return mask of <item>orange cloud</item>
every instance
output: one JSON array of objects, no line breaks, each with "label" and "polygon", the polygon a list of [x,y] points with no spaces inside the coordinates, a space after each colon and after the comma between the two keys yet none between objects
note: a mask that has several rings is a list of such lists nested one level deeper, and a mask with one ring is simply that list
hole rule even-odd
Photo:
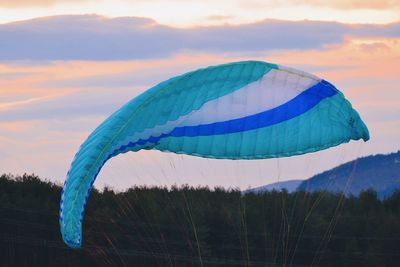
[{"label": "orange cloud", "polygon": [[318,66],[325,69],[316,73],[324,77],[328,77],[334,80],[354,78],[365,78],[398,79],[398,71],[400,68],[400,38],[355,38],[348,37],[344,43],[339,45],[328,46],[324,49],[316,50],[308,50],[304,51],[296,50],[288,52],[277,53],[268,58],[271,60],[291,65],[299,65]]},{"label": "orange cloud", "polygon": [[[0,127],[0,143],[2,147],[0,155],[0,170],[13,173],[34,172],[46,177],[59,177],[60,182],[67,171],[69,162],[79,145],[91,131],[106,117],[106,113],[95,116],[89,112],[96,108],[105,109],[109,102],[114,101],[115,105],[106,110],[111,112],[136,94],[164,78],[200,67],[245,59],[257,59],[291,66],[315,73],[337,85],[360,112],[371,130],[371,142],[364,144],[366,154],[392,151],[398,148],[400,105],[400,94],[398,90],[400,79],[398,72],[400,68],[400,40],[396,38],[356,38],[348,37],[343,44],[310,50],[270,51],[264,56],[230,56],[207,53],[199,54],[188,52],[168,58],[124,61],[57,61],[44,64],[0,64],[0,73],[14,74],[5,79],[0,77],[0,103],[15,103],[6,105],[7,111],[24,109],[24,113],[16,119],[4,118],[4,110],[0,110]],[[106,165],[99,178],[99,183],[107,182],[122,188],[137,181],[144,183],[150,181],[155,184],[183,182],[194,183],[200,181],[211,186],[218,179],[219,183],[224,184],[243,186],[252,182],[239,180],[231,181],[236,174],[225,173],[224,165],[201,159],[176,160],[176,164],[182,164],[176,169],[189,171],[189,166],[205,172],[206,180],[194,175],[192,180],[179,181],[176,177],[176,170],[168,170],[169,163],[177,158],[171,154],[151,152],[136,154],[132,153],[114,160],[108,168]],[[89,88],[77,83],[73,86],[44,86],[43,83],[51,81],[56,82],[118,75],[122,73],[132,74],[132,81],[126,91],[106,83],[103,89]],[[62,112],[72,113],[67,117],[59,116],[29,118],[30,114],[50,104],[43,112],[49,113],[58,111],[63,105],[81,101],[77,105],[67,106]],[[354,146],[350,144],[314,155],[326,159],[345,149],[350,152]],[[154,79],[138,88],[135,73],[154,75]],[[107,180],[107,176],[114,177],[116,171],[120,177],[131,177],[138,173],[135,178],[144,180],[123,180],[117,181]],[[328,166],[321,163],[309,173],[304,174],[305,177],[312,175],[314,171],[322,171]],[[165,163],[166,175],[153,169],[155,165],[159,166]],[[274,169],[276,161],[269,164],[263,162],[262,167]],[[255,161],[254,166],[248,169],[249,177],[254,175],[251,170],[258,168]],[[287,172],[284,177],[289,178],[299,174],[295,172]],[[282,159],[282,164],[296,162],[293,158],[286,161]],[[219,172],[210,172],[206,170],[220,168]],[[162,178],[154,182],[151,176]],[[138,164],[127,164],[127,159]],[[80,103],[85,103],[84,108],[80,110]],[[87,95],[82,100],[83,90]],[[100,102],[100,106],[94,106],[95,102]],[[336,164],[330,162],[329,168]],[[216,164],[210,169],[209,164]],[[260,178],[259,183],[266,182]],[[137,168],[143,168],[142,173]],[[297,171],[304,171],[299,167]]]},{"label": "orange cloud", "polygon": [[338,0],[334,1],[314,0],[307,0],[303,2],[309,2],[307,3],[315,5],[328,6],[333,8],[344,9],[382,9],[399,8],[400,6],[400,2],[396,0]]},{"label": "orange cloud", "polygon": [[[84,91],[88,100],[92,98],[94,102],[107,103],[106,99],[112,95],[119,97],[116,103],[120,103],[166,78],[200,67],[232,61],[251,59],[257,59],[296,67],[316,74],[334,83],[359,105],[363,105],[368,100],[360,97],[360,93],[368,92],[369,100],[377,99],[381,105],[397,96],[396,85],[399,81],[398,72],[400,68],[400,40],[396,38],[360,38],[356,39],[348,37],[343,44],[328,47],[318,50],[299,50],[276,52],[269,52],[269,56],[260,57],[230,56],[224,56],[212,54],[197,54],[189,53],[177,55],[171,58],[123,61],[58,61],[42,65],[0,65],[0,71],[4,73],[26,73],[26,76],[17,77],[10,79],[0,79],[0,88],[3,88],[0,97],[0,110],[8,110],[39,106],[56,101],[64,102],[66,96],[71,102],[74,96]],[[108,83],[112,77],[113,82],[121,77],[126,79],[126,90],[122,91],[119,84]],[[380,84],[385,87],[385,91],[389,98],[383,99],[375,94],[382,91],[376,87]],[[102,91],[94,89],[101,83]],[[110,92],[118,89],[120,93],[116,94]],[[90,86],[87,82],[88,78],[91,82]],[[93,86],[93,81],[97,84]],[[140,78],[140,82],[136,79]]]},{"label": "orange cloud", "polygon": [[31,121],[25,121],[23,122],[17,121],[14,122],[0,123],[0,130],[11,132],[24,132],[32,129],[35,124],[35,122]]},{"label": "orange cloud", "polygon": [[50,98],[52,97],[46,96],[42,97],[37,97],[21,100],[11,102],[1,103],[0,104],[0,111],[2,110],[11,109],[20,106],[36,102],[39,102]]}]

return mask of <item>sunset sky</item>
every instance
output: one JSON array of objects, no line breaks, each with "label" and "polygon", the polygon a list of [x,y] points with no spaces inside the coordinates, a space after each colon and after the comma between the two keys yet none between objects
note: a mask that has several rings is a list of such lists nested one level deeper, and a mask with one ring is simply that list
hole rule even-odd
[{"label": "sunset sky", "polygon": [[121,189],[136,184],[188,184],[247,188],[287,179],[303,179],[360,156],[397,151],[400,147],[400,0],[342,0],[334,1],[312,0],[231,1],[151,0],[24,0],[8,1],[0,0],[0,173],[20,174],[27,172],[62,183],[74,154],[90,132],[109,115],[128,100],[155,84],[174,75],[205,66],[240,60],[261,60],[291,66],[318,75],[336,85],[353,104],[370,129],[371,139],[368,143],[354,142],[316,153],[284,159],[245,161],[211,160],[151,151],[125,154],[109,161],[100,174],[94,186],[101,187],[106,184]]}]

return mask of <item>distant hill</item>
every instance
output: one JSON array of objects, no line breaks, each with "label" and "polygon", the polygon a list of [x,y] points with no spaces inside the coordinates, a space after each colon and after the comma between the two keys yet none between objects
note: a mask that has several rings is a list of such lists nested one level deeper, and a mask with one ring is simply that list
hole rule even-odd
[{"label": "distant hill", "polygon": [[396,189],[400,189],[400,151],[394,153],[383,155],[381,154],[364,157],[341,165],[337,167],[314,176],[306,180],[291,180],[274,183],[246,190],[244,193],[253,192],[258,193],[268,191],[285,189],[290,192],[297,190],[313,191],[312,192],[324,190],[335,192],[341,192],[345,191],[348,195],[352,194],[358,196],[360,192],[369,189],[374,189],[381,199],[391,195]]},{"label": "distant hill", "polygon": [[299,185],[298,189],[309,191],[317,191],[326,190],[334,192],[346,191],[347,194],[358,195],[360,192],[371,188],[375,190],[380,198],[384,198],[392,194],[396,189],[400,189],[400,151],[385,155],[376,155],[364,157],[344,164],[330,170],[314,176],[304,181]]},{"label": "distant hill", "polygon": [[276,190],[281,191],[279,190],[285,189],[289,192],[291,192],[295,191],[298,187],[303,181],[304,180],[290,180],[286,181],[276,182],[271,184],[249,189],[244,191],[244,193],[251,193],[249,192],[258,193],[268,191]]}]

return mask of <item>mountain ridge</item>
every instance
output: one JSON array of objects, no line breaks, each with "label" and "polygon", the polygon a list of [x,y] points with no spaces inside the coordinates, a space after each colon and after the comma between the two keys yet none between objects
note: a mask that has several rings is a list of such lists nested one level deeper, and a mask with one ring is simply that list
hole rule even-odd
[{"label": "mountain ridge", "polygon": [[302,190],[311,192],[320,191],[343,192],[347,195],[353,195],[358,196],[363,191],[370,189],[375,190],[379,198],[383,199],[389,196],[395,191],[400,188],[400,150],[387,154],[377,154],[358,158],[313,176],[305,180],[301,181],[295,189],[289,187],[300,180],[290,180],[282,182],[269,184],[244,191],[257,193],[265,191],[285,189],[289,191]]}]

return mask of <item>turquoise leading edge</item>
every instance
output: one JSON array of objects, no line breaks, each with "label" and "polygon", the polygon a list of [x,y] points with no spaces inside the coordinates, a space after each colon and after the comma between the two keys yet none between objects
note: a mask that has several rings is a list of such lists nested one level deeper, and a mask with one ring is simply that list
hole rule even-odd
[{"label": "turquoise leading edge", "polygon": [[60,227],[64,242],[72,248],[79,248],[82,243],[82,225],[84,210],[88,196],[96,177],[107,160],[121,153],[146,149],[154,149],[203,157],[223,159],[256,159],[293,156],[329,148],[353,140],[369,140],[368,129],[350,103],[344,98],[343,94],[330,83],[311,74],[279,65],[257,61],[243,61],[204,68],[172,78],[153,87],[131,100],[110,116],[93,131],[82,145],[72,161],[63,189],[60,206]]}]

